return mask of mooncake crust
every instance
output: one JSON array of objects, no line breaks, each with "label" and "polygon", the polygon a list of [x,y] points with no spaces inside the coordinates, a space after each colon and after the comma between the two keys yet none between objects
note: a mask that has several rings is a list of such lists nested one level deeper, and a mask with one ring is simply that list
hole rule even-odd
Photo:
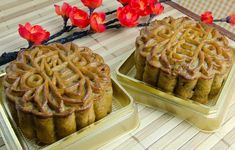
[{"label": "mooncake crust", "polygon": [[184,99],[192,99],[201,103],[208,103],[208,98],[212,98],[216,96],[220,90],[223,82],[227,75],[233,63],[233,48],[230,47],[227,38],[220,34],[216,29],[205,24],[204,23],[195,21],[187,17],[181,17],[176,19],[172,17],[167,17],[163,19],[154,21],[147,27],[142,29],[136,40],[135,60],[136,72],[136,78],[154,86],[168,93],[172,93]]},{"label": "mooncake crust", "polygon": [[104,62],[103,58],[97,54],[93,53],[88,47],[79,47],[72,43],[62,44],[56,43],[47,46],[43,45],[38,46],[20,52],[16,60],[10,63],[6,70],[6,75],[3,82],[7,101],[9,105],[10,110],[15,121],[19,126],[25,136],[30,139],[36,139],[39,143],[46,144],[52,143],[83,128],[96,121],[101,119],[111,112],[112,108],[112,86],[110,74],[110,68]]}]

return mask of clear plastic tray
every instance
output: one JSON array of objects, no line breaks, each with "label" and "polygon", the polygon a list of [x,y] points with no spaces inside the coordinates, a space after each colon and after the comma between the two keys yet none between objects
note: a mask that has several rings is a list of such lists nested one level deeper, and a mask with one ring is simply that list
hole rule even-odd
[{"label": "clear plastic tray", "polygon": [[38,146],[33,140],[29,140],[25,138],[18,127],[17,127],[10,114],[2,91],[2,77],[5,75],[2,73],[0,68],[0,88],[1,92],[0,97],[1,102],[0,109],[0,125],[3,135],[4,141],[7,147],[12,150],[19,149],[25,149],[29,150],[40,149],[46,150],[47,149],[76,149],[78,148],[82,150],[85,149],[96,149],[115,138],[129,132],[138,127],[139,123],[137,108],[133,101],[132,97],[114,80],[112,80],[113,88],[113,109],[111,114],[100,120],[72,134],[50,145],[44,146]]},{"label": "clear plastic tray", "polygon": [[135,101],[148,106],[153,107],[161,108],[186,120],[200,129],[204,131],[214,131],[219,128],[221,124],[226,113],[227,108],[232,98],[233,93],[235,89],[235,80],[234,76],[235,72],[235,66],[234,64],[226,80],[223,84],[222,89],[216,98],[212,99],[209,103],[205,105],[191,100],[185,100],[170,94],[161,91],[152,86],[145,83],[134,78],[136,71],[134,65],[134,51],[132,51],[129,57],[121,63],[121,64],[116,70],[117,78],[128,92],[132,95]]}]

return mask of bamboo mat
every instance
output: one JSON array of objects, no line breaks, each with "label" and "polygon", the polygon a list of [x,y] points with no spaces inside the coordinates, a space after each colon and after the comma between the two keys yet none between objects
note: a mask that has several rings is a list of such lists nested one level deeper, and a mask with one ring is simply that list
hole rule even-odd
[{"label": "bamboo mat", "polygon": [[[200,131],[185,121],[166,112],[146,107],[138,104],[138,109],[141,122],[139,128],[133,132],[116,139],[100,148],[100,150],[119,149],[121,150],[126,149],[130,150],[159,149],[180,149],[184,150],[195,149],[201,150],[208,149],[215,149],[219,150],[226,149],[235,149],[235,103],[232,102],[226,118],[221,128],[217,132],[212,134],[200,132]],[[62,28],[63,24],[61,18],[56,16],[54,12],[54,3],[62,4],[62,0],[0,0],[0,54],[6,51],[13,51],[18,48],[27,46],[27,42],[21,39],[20,38],[17,32],[18,24],[28,21],[34,24],[40,24],[52,33],[57,31]],[[139,30],[138,28],[132,28],[133,29],[110,30],[104,33],[96,34],[74,41],[77,44],[83,46],[88,46],[96,52],[103,56],[105,60],[110,66],[113,71],[127,55],[128,56],[129,52],[134,46],[135,38],[137,37]],[[168,5],[165,5],[165,12],[156,18],[159,19],[170,15],[176,17],[184,16],[183,14]],[[115,0],[104,0],[104,5],[98,10],[102,11],[115,10],[119,5]],[[83,7],[80,0],[65,0],[74,6],[75,4],[79,7]],[[0,138],[0,149],[7,149],[1,137]]]}]

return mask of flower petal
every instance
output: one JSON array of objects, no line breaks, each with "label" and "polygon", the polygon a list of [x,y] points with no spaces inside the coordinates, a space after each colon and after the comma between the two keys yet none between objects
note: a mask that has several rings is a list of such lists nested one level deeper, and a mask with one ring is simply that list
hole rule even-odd
[{"label": "flower petal", "polygon": [[81,0],[83,4],[87,7],[94,9],[100,7],[102,4],[102,0]]},{"label": "flower petal", "polygon": [[133,27],[137,25],[138,23],[139,15],[128,5],[122,8],[118,8],[117,13],[117,17],[119,21],[121,24],[122,25],[126,27]]},{"label": "flower petal", "polygon": [[32,33],[39,32],[43,32],[44,31],[42,27],[38,25],[36,25],[32,27],[30,31]]},{"label": "flower petal", "polygon": [[136,13],[137,13],[141,16],[147,16],[151,14],[151,10],[150,5],[151,5],[153,4],[155,0],[131,0],[129,3],[130,6],[132,6],[130,7],[136,11]]},{"label": "flower petal", "polygon": [[31,30],[32,26],[29,22],[27,22],[25,23],[25,27],[29,32]]},{"label": "flower petal", "polygon": [[60,6],[58,5],[54,5],[56,14],[60,16],[62,16],[62,11],[61,13]]},{"label": "flower petal", "polygon": [[50,35],[50,33],[42,28],[41,26],[37,25],[33,26],[29,23],[27,22],[24,26],[20,24],[19,23],[19,27],[18,31],[21,37],[22,37],[27,40],[36,44],[40,44],[43,41],[48,39]]},{"label": "flower petal", "polygon": [[103,12],[99,13],[96,12],[92,13],[92,14],[90,18],[90,24],[92,29],[96,32],[104,32],[106,29],[105,25],[103,24],[105,20],[106,17],[104,13]]},{"label": "flower petal", "polygon": [[131,0],[118,0],[120,3],[124,5],[129,3]]},{"label": "flower petal", "polygon": [[235,25],[235,14],[231,14],[230,16],[229,14],[230,19],[229,23],[233,26]]},{"label": "flower petal", "polygon": [[152,4],[151,4],[150,8],[151,6],[151,11],[153,12],[150,12],[154,14],[157,15],[161,14],[164,10],[164,6],[160,3],[154,4],[156,3]]},{"label": "flower petal", "polygon": [[73,7],[73,8],[69,16],[70,19],[72,24],[75,26],[76,26],[80,28],[84,28],[88,26],[89,24],[89,20],[87,12],[86,12],[82,10],[77,8],[78,7]]},{"label": "flower petal", "polygon": [[68,17],[69,17],[69,15],[72,9],[72,5],[71,7],[68,3],[64,2],[62,6],[62,10],[60,11],[62,11],[62,15]]},{"label": "flower petal", "polygon": [[30,40],[30,34],[31,36],[30,32],[26,29],[26,27],[20,24],[19,25],[18,31],[21,37],[27,40]]},{"label": "flower petal", "polygon": [[105,25],[100,24],[99,26],[98,24],[98,29],[99,30],[95,31],[100,33],[105,31],[106,29]]},{"label": "flower petal", "polygon": [[31,41],[35,43],[36,45],[41,44],[41,42],[45,40],[45,38],[47,35],[47,33],[39,32],[35,32],[37,33],[33,33],[31,37]]},{"label": "flower petal", "polygon": [[204,13],[201,15],[201,21],[208,24],[212,24],[213,23],[213,19],[212,12],[208,11]]}]

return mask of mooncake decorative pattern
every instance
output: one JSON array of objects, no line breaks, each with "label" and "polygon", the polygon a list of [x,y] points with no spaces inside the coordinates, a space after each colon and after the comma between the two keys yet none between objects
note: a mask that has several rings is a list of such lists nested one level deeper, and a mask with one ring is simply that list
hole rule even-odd
[{"label": "mooncake decorative pattern", "polygon": [[6,70],[6,75],[4,81],[5,92],[9,107],[13,117],[25,136],[30,139],[37,139],[38,142],[45,144],[50,144],[104,117],[111,112],[112,102],[112,87],[110,73],[110,68],[104,62],[103,58],[97,54],[93,53],[88,47],[79,47],[73,43],[69,43],[64,45],[60,44],[52,44],[48,46],[38,46],[34,48],[20,52],[16,60],[10,63]]},{"label": "mooncake decorative pattern", "polygon": [[136,71],[136,78],[154,86],[168,93],[173,93],[182,98],[195,100],[201,103],[207,103],[209,99],[215,97],[220,90],[221,86],[229,71],[232,64],[233,50],[228,44],[228,40],[214,28],[200,22],[193,21],[187,17],[183,17],[176,19],[171,17],[167,17],[162,20],[157,20],[153,22],[147,27],[142,29],[139,36],[136,41],[135,61]]}]

